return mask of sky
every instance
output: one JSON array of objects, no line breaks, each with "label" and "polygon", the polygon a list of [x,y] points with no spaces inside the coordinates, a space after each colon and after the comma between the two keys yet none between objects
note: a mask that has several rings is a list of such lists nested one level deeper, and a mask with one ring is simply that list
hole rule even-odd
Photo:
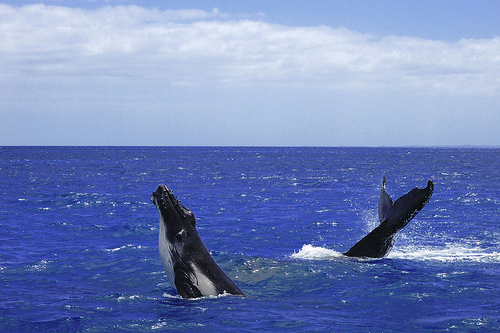
[{"label": "sky", "polygon": [[92,0],[0,1],[0,145],[215,146],[500,146],[500,2],[496,0],[384,1],[314,1],[295,0],[283,1],[191,0],[183,1]]}]

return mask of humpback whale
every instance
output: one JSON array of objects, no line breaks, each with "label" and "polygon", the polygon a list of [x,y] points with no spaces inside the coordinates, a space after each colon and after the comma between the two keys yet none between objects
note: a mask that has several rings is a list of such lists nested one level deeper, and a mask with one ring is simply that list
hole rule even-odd
[{"label": "humpback whale", "polygon": [[168,279],[179,295],[184,298],[196,298],[204,296],[214,296],[226,293],[237,295],[245,295],[219,267],[214,260],[200,238],[196,228],[195,218],[192,212],[181,204],[171,190],[164,185],[160,185],[156,191],[151,194],[151,202],[157,207],[159,215],[159,246],[160,258]]},{"label": "humpback whale", "polygon": [[394,202],[386,191],[386,181],[384,176],[380,191],[378,205],[378,215],[380,224],[345,253],[343,254],[350,257],[380,258],[386,255],[391,249],[394,243],[396,233],[407,225],[412,219],[428,202],[433,192],[434,186],[432,180],[428,181],[427,186],[423,189],[415,188]]}]

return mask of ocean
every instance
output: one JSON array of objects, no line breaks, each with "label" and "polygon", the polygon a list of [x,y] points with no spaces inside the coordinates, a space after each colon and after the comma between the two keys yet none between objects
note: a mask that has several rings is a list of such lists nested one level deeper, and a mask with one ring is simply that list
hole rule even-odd
[{"label": "ocean", "polygon": [[[244,332],[264,331],[303,332],[412,332],[500,330],[500,148],[371,148],[253,147],[0,147],[0,332],[138,332],[161,331]],[[247,296],[208,297],[188,300],[178,297],[166,278],[158,254],[158,212],[150,200],[151,193],[161,184],[166,184],[196,217],[198,232],[217,263]],[[428,204],[398,235],[392,250],[384,259],[354,259],[341,255],[378,224],[377,203],[383,176],[387,179],[387,190],[394,200],[416,187],[424,188],[430,178],[434,181],[434,192]]]}]

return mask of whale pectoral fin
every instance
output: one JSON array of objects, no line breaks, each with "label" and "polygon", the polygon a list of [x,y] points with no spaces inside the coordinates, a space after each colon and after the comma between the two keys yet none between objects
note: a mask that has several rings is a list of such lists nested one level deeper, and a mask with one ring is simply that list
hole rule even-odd
[{"label": "whale pectoral fin", "polygon": [[177,269],[175,272],[174,282],[178,293],[181,297],[186,298],[198,298],[203,296],[199,289],[194,285],[189,276],[183,269]]},{"label": "whale pectoral fin", "polygon": [[391,198],[385,189],[385,187],[383,187],[380,191],[379,199],[378,204],[378,210],[379,222],[381,223],[386,219],[387,219],[393,206],[393,202]]}]

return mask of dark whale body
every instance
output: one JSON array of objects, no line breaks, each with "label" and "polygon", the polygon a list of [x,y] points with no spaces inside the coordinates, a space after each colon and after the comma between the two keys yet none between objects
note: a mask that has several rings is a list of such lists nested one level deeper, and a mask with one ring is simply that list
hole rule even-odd
[{"label": "dark whale body", "polygon": [[407,225],[411,220],[428,202],[433,192],[434,186],[432,180],[428,181],[427,186],[423,189],[415,188],[394,202],[392,200],[386,191],[386,181],[384,176],[382,187],[380,191],[378,206],[378,214],[381,224],[358,242],[350,249],[343,254],[351,257],[379,258],[383,257],[389,252],[393,245],[396,233]]},{"label": "dark whale body", "polygon": [[196,298],[204,296],[215,296],[223,294],[245,295],[218,266],[201,240],[195,227],[195,218],[192,212],[181,204],[172,191],[162,184],[156,191],[152,193],[151,200],[158,209],[160,226],[159,237],[159,243],[160,259],[172,286],[176,288],[178,294],[184,298]]}]

